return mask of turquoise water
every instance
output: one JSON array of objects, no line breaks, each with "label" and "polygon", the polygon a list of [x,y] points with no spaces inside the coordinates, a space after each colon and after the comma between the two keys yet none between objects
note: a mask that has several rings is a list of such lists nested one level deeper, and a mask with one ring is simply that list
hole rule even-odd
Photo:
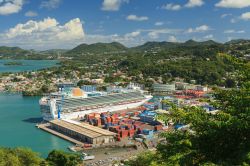
[{"label": "turquoise water", "polygon": [[49,152],[54,149],[59,149],[67,151],[67,147],[71,145],[70,143],[64,140],[50,134],[39,129],[35,127],[36,123],[42,118],[39,111],[39,105],[38,103],[39,97],[23,97],[17,94],[0,94],[0,130],[1,134],[0,135],[0,146],[9,147],[15,147],[19,146],[24,147],[28,147],[35,151],[40,153],[42,157],[46,157]]},{"label": "turquoise water", "polygon": [[[0,73],[5,72],[15,72],[30,71],[42,69],[51,67],[56,66],[56,63],[60,62],[56,60],[0,60]],[[17,66],[19,65],[10,66],[12,65],[3,65],[8,62],[20,62],[24,65]]]}]

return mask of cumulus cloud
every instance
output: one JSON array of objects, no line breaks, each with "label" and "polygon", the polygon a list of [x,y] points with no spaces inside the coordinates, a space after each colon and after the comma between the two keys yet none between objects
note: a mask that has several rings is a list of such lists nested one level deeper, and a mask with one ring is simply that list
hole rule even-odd
[{"label": "cumulus cloud", "polygon": [[156,26],[160,26],[164,25],[164,22],[155,22],[154,26],[155,25]]},{"label": "cumulus cloud", "polygon": [[112,42],[114,41],[119,42],[127,46],[134,46],[145,43],[146,41],[155,40],[162,40],[166,39],[169,41],[176,42],[177,40],[175,36],[181,32],[181,30],[177,29],[170,29],[164,28],[166,29],[139,29],[135,31],[129,33],[118,35],[119,34],[103,35],[86,34],[84,40],[84,42],[88,43],[105,42]]},{"label": "cumulus cloud", "polygon": [[133,15],[128,15],[126,19],[132,21],[145,21],[149,19],[147,16],[139,16],[135,15],[131,14]]},{"label": "cumulus cloud", "polygon": [[60,47],[69,48],[77,44],[81,43],[84,37],[84,31],[80,19],[78,18],[73,19],[61,26],[56,19],[52,18],[47,18],[41,21],[35,21],[31,20],[27,22],[22,24],[18,24],[14,27],[9,29],[4,33],[0,34],[0,45],[14,45],[21,46],[25,48],[29,48],[31,47],[37,49],[43,49],[56,48]]},{"label": "cumulus cloud", "polygon": [[213,34],[209,34],[209,35],[204,36],[204,39],[213,39],[214,38]]},{"label": "cumulus cloud", "polygon": [[223,14],[222,13],[221,18],[225,18],[233,15],[230,13],[225,13],[227,14]]},{"label": "cumulus cloud", "polygon": [[215,4],[216,7],[229,8],[242,8],[249,7],[250,5],[250,1],[248,0],[219,0],[221,1]]},{"label": "cumulus cloud", "polygon": [[129,3],[129,0],[104,0],[102,4],[102,8],[101,9],[105,11],[118,11],[123,3]]},{"label": "cumulus cloud", "polygon": [[240,19],[246,20],[246,21],[250,20],[250,12],[245,12],[247,13],[243,13],[240,17]]},{"label": "cumulus cloud", "polygon": [[46,1],[42,1],[41,5],[39,6],[42,8],[53,9],[58,8],[61,2],[61,0],[48,0]]},{"label": "cumulus cloud", "polygon": [[228,29],[230,30],[225,30],[224,33],[228,34],[232,34],[234,33],[241,34],[246,32],[243,30],[237,30],[239,31],[232,29]]},{"label": "cumulus cloud", "polygon": [[33,11],[29,11],[25,13],[25,16],[28,17],[36,17],[38,15],[37,12]]},{"label": "cumulus cloud", "polygon": [[23,0],[0,0],[0,15],[7,15],[17,13],[20,11],[21,11],[23,4]]},{"label": "cumulus cloud", "polygon": [[163,9],[176,11],[181,9],[182,8],[181,5],[177,4],[170,3],[170,4],[163,5],[162,8]]},{"label": "cumulus cloud", "polygon": [[185,32],[190,33],[196,33],[205,32],[211,30],[211,28],[207,25],[201,25],[201,26],[194,28],[190,28]]},{"label": "cumulus cloud", "polygon": [[155,29],[145,30],[143,31],[148,32],[148,35],[150,39],[156,39],[160,38],[161,35],[168,34],[175,34],[179,32],[181,30],[175,29],[170,29],[164,28],[166,29]]},{"label": "cumulus cloud", "polygon": [[203,5],[204,4],[203,0],[189,0],[187,4],[184,6],[190,8],[194,7],[198,7]]},{"label": "cumulus cloud", "polygon": [[160,8],[168,10],[177,11],[183,8],[188,8],[199,7],[203,5],[204,3],[204,1],[202,0],[188,0],[188,2],[182,6],[183,5],[171,3],[161,6],[163,7]]},{"label": "cumulus cloud", "polygon": [[99,42],[107,43],[110,42],[119,42],[127,46],[133,46],[141,44],[145,42],[143,38],[140,36],[141,32],[136,31],[134,32],[128,33],[124,35],[113,34],[107,35],[103,35],[87,34],[85,35],[84,42],[89,44]]},{"label": "cumulus cloud", "polygon": [[135,31],[130,33],[125,34],[125,37],[136,37],[140,35],[142,33],[139,31]]},{"label": "cumulus cloud", "polygon": [[169,42],[178,42],[177,38],[176,37],[172,35],[173,36],[169,36],[168,39]]}]

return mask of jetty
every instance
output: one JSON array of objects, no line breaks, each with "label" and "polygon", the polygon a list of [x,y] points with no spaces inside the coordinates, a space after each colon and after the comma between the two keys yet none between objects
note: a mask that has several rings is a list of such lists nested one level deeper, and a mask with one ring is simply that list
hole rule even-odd
[{"label": "jetty", "polygon": [[84,146],[84,143],[70,137],[61,133],[56,131],[49,128],[50,124],[49,123],[45,123],[43,124],[38,124],[37,126],[38,128],[50,133],[61,138],[77,145]]}]

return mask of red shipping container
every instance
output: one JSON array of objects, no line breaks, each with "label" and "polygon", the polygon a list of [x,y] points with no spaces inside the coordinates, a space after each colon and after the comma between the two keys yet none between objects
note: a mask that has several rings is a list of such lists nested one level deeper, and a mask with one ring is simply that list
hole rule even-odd
[{"label": "red shipping container", "polygon": [[112,115],[116,118],[118,118],[120,116],[117,114]]},{"label": "red shipping container", "polygon": [[134,112],[134,114],[135,116],[140,114],[140,112]]},{"label": "red shipping container", "polygon": [[130,130],[128,134],[130,137],[133,137],[135,133],[135,131],[134,130]]},{"label": "red shipping container", "polygon": [[121,133],[120,134],[121,138],[124,138],[128,136],[128,130],[123,130],[119,132]]},{"label": "red shipping container", "polygon": [[163,130],[162,125],[156,125],[155,128],[156,131],[162,130],[162,128]]},{"label": "red shipping container", "polygon": [[111,118],[109,117],[105,118],[107,119],[107,123],[111,123]]},{"label": "red shipping container", "polygon": [[131,124],[127,124],[126,126],[126,130],[127,128],[128,130],[132,128],[132,125]]},{"label": "red shipping container", "polygon": [[127,113],[123,112],[119,114],[123,117],[127,115],[125,114]]}]

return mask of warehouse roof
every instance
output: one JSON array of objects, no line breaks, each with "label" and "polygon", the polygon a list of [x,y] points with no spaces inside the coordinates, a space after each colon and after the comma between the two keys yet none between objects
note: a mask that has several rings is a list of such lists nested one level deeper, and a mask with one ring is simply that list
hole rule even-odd
[{"label": "warehouse roof", "polygon": [[59,120],[58,119],[56,120],[50,121],[50,123],[55,125],[60,126],[69,130],[77,132],[79,134],[81,134],[91,138],[95,138],[103,136],[114,136],[117,134],[109,131],[84,123],[78,123],[80,124],[73,123],[67,122],[69,121]]}]

